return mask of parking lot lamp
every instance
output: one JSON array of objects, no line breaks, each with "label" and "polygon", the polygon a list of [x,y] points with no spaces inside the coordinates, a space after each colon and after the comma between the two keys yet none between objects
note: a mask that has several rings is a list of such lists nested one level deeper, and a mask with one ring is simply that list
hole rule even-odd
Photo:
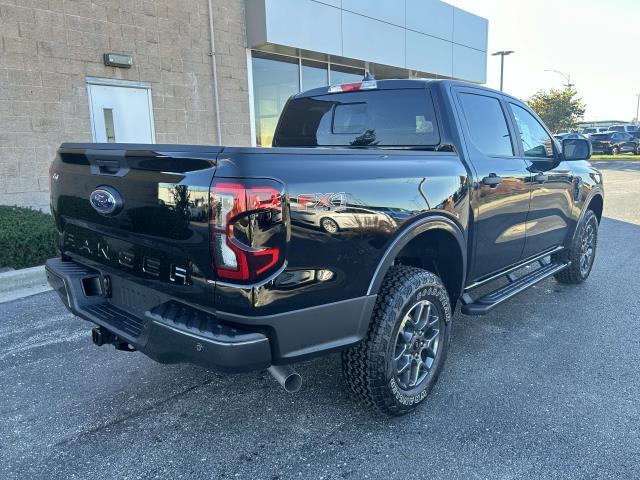
[{"label": "parking lot lamp", "polygon": [[570,74],[561,71],[550,69],[546,69],[545,72],[549,72],[558,74],[562,76],[566,79],[567,83],[563,85],[568,89],[570,89],[576,85],[571,83],[571,78]]},{"label": "parking lot lamp", "polygon": [[499,51],[494,53],[493,52],[492,56],[501,56],[501,64],[500,85],[500,91],[503,91],[504,69],[504,57],[516,52],[512,51]]}]

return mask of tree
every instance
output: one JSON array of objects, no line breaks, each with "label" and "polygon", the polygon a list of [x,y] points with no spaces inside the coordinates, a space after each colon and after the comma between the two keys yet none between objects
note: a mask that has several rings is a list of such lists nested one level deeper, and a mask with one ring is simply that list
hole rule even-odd
[{"label": "tree", "polygon": [[563,130],[573,130],[577,127],[585,112],[585,105],[581,98],[577,97],[577,91],[572,88],[566,88],[564,89],[552,89],[548,91],[540,90],[533,95],[527,102],[530,107],[539,115],[551,131],[555,132]]}]

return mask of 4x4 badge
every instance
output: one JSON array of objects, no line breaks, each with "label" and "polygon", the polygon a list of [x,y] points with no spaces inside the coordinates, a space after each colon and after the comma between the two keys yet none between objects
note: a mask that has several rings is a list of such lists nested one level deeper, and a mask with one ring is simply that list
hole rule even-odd
[{"label": "4x4 badge", "polygon": [[321,208],[343,207],[347,204],[345,199],[346,194],[341,192],[342,193],[329,193],[301,194],[297,196],[298,210],[309,210]]}]

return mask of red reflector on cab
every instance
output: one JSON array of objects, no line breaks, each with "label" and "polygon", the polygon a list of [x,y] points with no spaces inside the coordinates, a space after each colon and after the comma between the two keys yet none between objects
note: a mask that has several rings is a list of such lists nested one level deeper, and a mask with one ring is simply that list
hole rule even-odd
[{"label": "red reflector on cab", "polygon": [[377,89],[377,82],[374,80],[366,80],[361,82],[344,84],[331,86],[329,88],[329,93],[349,92],[353,91],[368,90]]}]

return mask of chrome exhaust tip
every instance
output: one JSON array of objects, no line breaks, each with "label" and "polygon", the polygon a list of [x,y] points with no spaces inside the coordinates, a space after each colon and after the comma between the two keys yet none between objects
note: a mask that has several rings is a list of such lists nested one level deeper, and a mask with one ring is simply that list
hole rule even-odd
[{"label": "chrome exhaust tip", "polygon": [[274,378],[287,392],[292,393],[299,391],[302,385],[302,378],[291,366],[272,366],[267,369]]}]

